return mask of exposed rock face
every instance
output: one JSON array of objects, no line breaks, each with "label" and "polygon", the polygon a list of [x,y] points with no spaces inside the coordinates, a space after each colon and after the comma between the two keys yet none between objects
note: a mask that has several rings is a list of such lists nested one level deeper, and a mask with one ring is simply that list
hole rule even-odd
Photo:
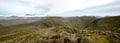
[{"label": "exposed rock face", "polygon": [[51,39],[46,39],[38,40],[37,43],[93,43],[92,39],[89,37],[83,37],[81,38],[76,38],[76,40],[72,40],[69,38],[63,38]]},{"label": "exposed rock face", "polygon": [[89,37],[85,37],[87,36],[83,37],[82,36],[80,43],[93,43],[92,39]]}]

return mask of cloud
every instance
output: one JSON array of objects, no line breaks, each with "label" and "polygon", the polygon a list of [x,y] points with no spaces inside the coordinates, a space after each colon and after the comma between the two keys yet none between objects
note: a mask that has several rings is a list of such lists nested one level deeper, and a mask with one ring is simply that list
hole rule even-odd
[{"label": "cloud", "polygon": [[[0,0],[0,11],[1,9],[0,14],[4,15],[5,14],[19,15],[28,14],[41,14],[41,11],[43,15],[43,11],[45,13],[46,12],[48,11],[46,10],[50,9],[48,7],[50,6],[46,5],[40,5],[32,4],[31,2],[22,0]],[[39,7],[39,8],[38,9],[38,7]],[[5,12],[7,13],[4,13]],[[8,13],[9,12],[11,13]]]},{"label": "cloud", "polygon": [[[99,0],[101,1],[97,0],[25,0],[28,2],[32,3],[37,6],[44,5],[49,5],[53,6],[49,8],[49,11],[47,10],[48,11],[44,13],[49,14],[57,14],[66,12],[75,10],[89,8],[90,7],[97,6],[109,3],[117,0]],[[99,2],[98,3],[98,1],[99,1]]]},{"label": "cloud", "polygon": [[109,3],[114,1],[116,0],[100,0],[98,3],[98,0],[61,0],[52,5],[55,6],[50,10],[48,14],[57,13],[61,13],[74,10],[80,9],[84,9],[89,7],[101,5]]},{"label": "cloud", "polygon": [[62,13],[58,14],[60,13],[56,14],[51,14],[52,16],[56,15],[57,16],[115,16],[120,15],[120,2],[116,1],[106,4],[97,6],[90,7],[85,9],[79,9],[75,10]]},{"label": "cloud", "polygon": [[[36,16],[40,15],[44,15],[42,16],[49,15],[55,15],[59,14],[59,15],[63,13],[71,11],[84,9],[89,8],[91,9],[85,10],[85,12],[94,11],[102,9],[111,8],[109,7],[103,8],[97,7],[99,8],[92,8],[94,9],[90,8],[94,6],[99,6],[110,3],[115,1],[119,1],[117,0],[0,0],[0,10],[4,10],[5,12],[8,11],[9,12],[13,12],[10,14],[19,15],[30,14],[34,14],[35,16],[38,15]],[[0,11],[0,13],[2,14],[4,13],[1,13],[3,11]],[[110,7],[113,8],[113,6]]]},{"label": "cloud", "polygon": [[105,5],[98,6],[87,8],[82,10],[82,12],[87,13],[107,13],[116,12],[120,12],[120,1],[114,1],[116,2],[112,2],[108,4],[103,4]]},{"label": "cloud", "polygon": [[0,0],[0,9],[8,11],[13,11],[15,13],[26,12],[27,11],[28,12],[32,10],[30,7],[24,6],[25,5],[19,2],[20,1],[12,0]]}]

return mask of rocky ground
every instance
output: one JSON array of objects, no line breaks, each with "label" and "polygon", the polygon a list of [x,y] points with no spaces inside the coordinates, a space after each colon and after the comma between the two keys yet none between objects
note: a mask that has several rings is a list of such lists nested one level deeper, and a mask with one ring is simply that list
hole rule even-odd
[{"label": "rocky ground", "polygon": [[68,28],[66,27],[51,27],[53,28],[42,29],[36,30],[32,30],[24,32],[20,32],[6,35],[0,37],[0,43],[110,43],[110,41],[108,39],[109,37],[113,37],[120,38],[120,34],[118,33],[114,33],[110,31],[105,31],[95,30],[81,29],[82,30]]}]

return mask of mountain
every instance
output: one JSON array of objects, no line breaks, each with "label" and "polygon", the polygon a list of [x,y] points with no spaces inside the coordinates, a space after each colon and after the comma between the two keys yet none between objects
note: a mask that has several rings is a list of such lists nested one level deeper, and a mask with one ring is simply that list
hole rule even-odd
[{"label": "mountain", "polygon": [[22,17],[12,16],[10,17],[0,17],[0,24],[4,25],[2,26],[7,26],[12,25],[21,24],[33,22],[38,20],[42,18],[40,17]]},{"label": "mountain", "polygon": [[[120,26],[119,27],[120,23],[119,22],[120,22],[120,19],[119,20],[120,16],[113,16],[113,17],[104,17],[104,18],[101,18],[94,21],[92,24],[93,24],[93,27],[100,28],[107,30],[108,29],[110,30],[113,31],[113,30],[118,30],[120,28]],[[112,29],[112,30],[111,29]]]},{"label": "mountain", "polygon": [[6,17],[0,16],[0,20],[6,20],[17,19],[27,19],[27,17],[23,17],[13,16]]},{"label": "mountain", "polygon": [[[120,29],[119,25],[120,25],[119,23],[120,19],[119,21],[120,16],[115,16],[111,17],[107,17],[94,19],[88,19],[92,17],[73,17],[68,18],[54,17],[47,17],[43,18],[38,21],[33,22],[29,23],[22,24],[16,25],[12,25],[8,26],[0,27],[0,43],[120,43],[120,33],[119,29],[120,31],[119,27]],[[93,20],[89,22],[87,27],[83,28],[79,28],[78,26],[78,28],[72,28],[71,25],[73,25],[73,27],[74,27],[74,24],[73,23],[80,20],[81,21],[81,19],[84,20]],[[69,21],[70,23],[67,22]],[[83,22],[79,22],[82,23],[83,23]],[[67,27],[66,25],[67,23]],[[72,23],[71,22],[72,20]],[[114,30],[111,30],[112,29]]]},{"label": "mountain", "polygon": [[64,19],[66,20],[66,24],[65,25],[72,28],[86,28],[89,24],[95,20],[96,20],[96,17],[94,16],[82,16],[80,17],[71,17]]},{"label": "mountain", "polygon": [[[37,29],[46,28],[52,27],[58,25],[56,26],[61,26],[59,25],[63,24],[61,20],[61,18],[57,17],[46,17],[38,21],[34,22],[27,23],[14,25],[6,26],[1,27],[0,30],[1,31],[0,35],[3,35],[12,33],[20,31],[29,30],[33,30]],[[16,30],[16,28],[17,28],[17,29]],[[10,30],[12,31],[9,31]]]}]

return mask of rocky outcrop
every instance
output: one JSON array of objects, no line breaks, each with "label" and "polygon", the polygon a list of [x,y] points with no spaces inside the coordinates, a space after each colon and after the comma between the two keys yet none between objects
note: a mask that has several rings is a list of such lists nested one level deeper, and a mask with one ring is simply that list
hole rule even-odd
[{"label": "rocky outcrop", "polygon": [[[43,29],[37,30],[36,32],[29,34],[24,35],[16,38],[12,38],[8,40],[0,41],[0,43],[92,43],[95,42],[91,39],[90,35],[86,35],[85,31],[86,33],[86,30],[83,30],[81,33],[76,31],[76,30],[68,28],[62,27],[64,28],[61,28],[57,27],[57,28]],[[67,29],[69,30],[66,30]],[[14,37],[14,34],[13,35]]]},{"label": "rocky outcrop", "polygon": [[[47,29],[42,29],[33,31],[30,33],[21,35],[20,37],[15,36],[17,37],[14,36],[18,34],[15,33],[15,34],[6,35],[2,37],[9,37],[7,38],[12,37],[14,38],[8,39],[4,40],[6,39],[0,37],[0,43],[103,43],[101,42],[100,41],[108,40],[107,41],[109,40],[105,39],[107,35],[107,37],[112,37],[109,39],[114,39],[115,38],[118,40],[120,39],[118,39],[117,38],[120,38],[120,37],[119,33],[115,33],[110,31],[106,31],[94,30],[84,30],[86,29],[81,30],[77,30],[69,28],[63,27],[55,27]],[[101,37],[103,40],[100,40]],[[118,41],[116,41],[116,42],[120,42]],[[21,32],[20,34],[22,34]]]}]

